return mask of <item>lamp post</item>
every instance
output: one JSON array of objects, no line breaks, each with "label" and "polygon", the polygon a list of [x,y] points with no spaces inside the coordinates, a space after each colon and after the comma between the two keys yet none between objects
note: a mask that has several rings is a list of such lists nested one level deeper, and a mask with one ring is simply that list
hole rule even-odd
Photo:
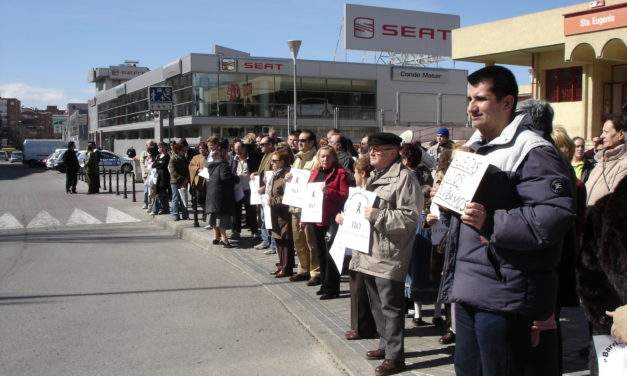
[{"label": "lamp post", "polygon": [[[297,100],[296,77],[296,60],[302,41],[300,40],[290,40],[287,42],[290,52],[292,53],[293,63],[293,82],[294,86],[293,90],[294,102],[294,111],[293,120],[294,130],[298,129],[297,128]],[[289,126],[288,128],[288,134],[289,132]]]}]

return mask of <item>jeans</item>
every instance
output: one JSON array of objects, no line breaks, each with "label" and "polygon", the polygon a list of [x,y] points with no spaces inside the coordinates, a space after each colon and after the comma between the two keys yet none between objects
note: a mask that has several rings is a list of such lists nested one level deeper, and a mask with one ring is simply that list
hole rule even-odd
[{"label": "jeans", "polygon": [[531,347],[530,340],[530,332],[532,320],[524,316],[514,314],[493,312],[478,309],[463,303],[455,304],[456,328],[455,371],[457,376],[519,376],[523,373]]},{"label": "jeans", "polygon": [[155,204],[153,210],[153,214],[157,214],[161,211],[165,212],[163,213],[169,212],[168,207],[169,209],[168,200],[168,190],[166,189],[159,189],[157,192],[157,196],[155,202]]},{"label": "jeans", "polygon": [[188,218],[187,208],[185,206],[179,193],[177,184],[171,184],[172,196],[171,194],[170,212],[171,216],[178,218],[179,214],[180,213],[184,219]]},{"label": "jeans", "polygon": [[263,206],[259,206],[260,220],[260,233],[262,241],[262,244],[269,246],[272,249],[276,249],[276,243],[275,241],[270,234],[270,231],[265,228],[265,222],[262,220],[264,219]]},{"label": "jeans", "polygon": [[147,184],[144,184],[144,194],[143,201],[145,206],[148,207],[149,201],[149,188]]}]

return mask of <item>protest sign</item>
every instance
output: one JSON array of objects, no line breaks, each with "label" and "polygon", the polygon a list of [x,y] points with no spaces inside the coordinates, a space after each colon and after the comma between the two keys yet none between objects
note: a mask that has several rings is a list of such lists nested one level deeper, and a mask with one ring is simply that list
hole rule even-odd
[{"label": "protest sign", "polygon": [[199,170],[201,171],[198,172],[198,176],[203,177],[205,179],[209,179],[208,169],[205,167]]},{"label": "protest sign", "polygon": [[269,205],[269,196],[266,194],[264,194],[260,196],[261,203],[263,207],[264,224],[266,229],[271,230],[272,228],[272,222],[271,209]]},{"label": "protest sign", "polygon": [[306,223],[318,223],[322,222],[323,191],[325,183],[321,182],[319,183],[308,183],[306,187],[304,202],[301,215],[301,222]]},{"label": "protest sign", "polygon": [[337,267],[337,270],[341,273],[343,267],[344,259],[346,252],[346,247],[343,239],[344,239],[343,235],[344,229],[342,225],[339,225],[338,229],[330,248],[329,253]]},{"label": "protest sign", "polygon": [[594,335],[593,340],[597,357],[599,376],[604,376],[627,375],[627,346],[611,336],[605,335]]},{"label": "protest sign", "polygon": [[258,191],[260,187],[260,176],[258,175],[254,175],[250,177],[249,185],[251,194],[250,197],[250,204],[253,205],[259,205],[261,204],[261,200],[260,195]]},{"label": "protest sign", "polygon": [[361,188],[350,187],[349,190],[349,195],[344,207],[343,217],[344,217],[343,223],[342,242],[345,244],[350,244],[350,249],[365,253],[369,253],[370,237],[371,230],[369,221],[364,216],[364,210],[368,207],[372,207],[376,197],[376,194]]},{"label": "protest sign", "polygon": [[310,171],[306,170],[291,168],[290,173],[292,176],[290,181],[285,183],[285,189],[283,198],[282,203],[290,206],[302,208],[305,199],[304,194],[305,196],[306,189],[310,174]]},{"label": "protest sign", "polygon": [[447,208],[462,215],[466,204],[471,201],[489,165],[488,159],[484,156],[467,152],[455,151],[453,155],[453,159],[441,183],[433,200],[434,203]]}]

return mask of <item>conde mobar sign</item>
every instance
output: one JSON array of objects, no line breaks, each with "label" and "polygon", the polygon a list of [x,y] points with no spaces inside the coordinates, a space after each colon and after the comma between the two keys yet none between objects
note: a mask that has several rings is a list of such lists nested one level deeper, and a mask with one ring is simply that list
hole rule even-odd
[{"label": "conde mobar sign", "polygon": [[410,81],[419,82],[442,83],[448,82],[449,76],[448,71],[443,69],[420,68],[410,67],[392,67],[392,80],[397,81]]}]

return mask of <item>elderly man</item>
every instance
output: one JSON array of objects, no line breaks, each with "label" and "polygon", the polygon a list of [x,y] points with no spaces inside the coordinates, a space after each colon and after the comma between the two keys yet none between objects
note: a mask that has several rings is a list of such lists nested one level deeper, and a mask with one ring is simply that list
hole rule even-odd
[{"label": "elderly man", "polygon": [[369,137],[369,152],[370,162],[374,169],[366,183],[366,189],[375,193],[376,197],[373,207],[365,208],[364,213],[371,225],[369,254],[354,252],[350,265],[351,270],[363,273],[367,291],[380,340],[378,349],[366,352],[366,357],[370,359],[385,359],[383,363],[375,369],[375,376],[386,375],[402,371],[405,367],[404,356],[404,280],[409,266],[418,220],[418,213],[422,210],[423,198],[418,180],[412,172],[403,166],[399,157],[401,138],[391,133],[375,133]]},{"label": "elderly man", "polygon": [[[320,284],[320,275],[316,244],[315,236],[312,231],[310,226],[301,227],[300,219],[301,213],[301,209],[296,207],[290,207],[290,211],[292,215],[292,230],[294,245],[299,261],[299,270],[297,274],[288,279],[293,282],[302,281],[308,281],[307,285],[312,286]],[[315,163],[316,148],[317,142],[315,134],[310,130],[303,130],[298,136],[297,140],[299,149],[292,167],[298,169],[311,170]]]},{"label": "elderly man", "polygon": [[534,321],[549,322],[553,316],[557,291],[557,266],[559,262],[563,238],[572,224],[574,209],[568,166],[564,163],[555,147],[536,132],[528,128],[528,116],[525,112],[515,116],[518,88],[515,77],[507,68],[489,65],[468,76],[468,112],[476,131],[466,145],[477,154],[484,155],[491,165],[471,203],[467,203],[462,215],[451,214],[449,241],[443,274],[440,299],[447,302],[455,302],[456,332],[455,370],[457,375],[522,375],[525,367],[531,346],[531,332]]}]

